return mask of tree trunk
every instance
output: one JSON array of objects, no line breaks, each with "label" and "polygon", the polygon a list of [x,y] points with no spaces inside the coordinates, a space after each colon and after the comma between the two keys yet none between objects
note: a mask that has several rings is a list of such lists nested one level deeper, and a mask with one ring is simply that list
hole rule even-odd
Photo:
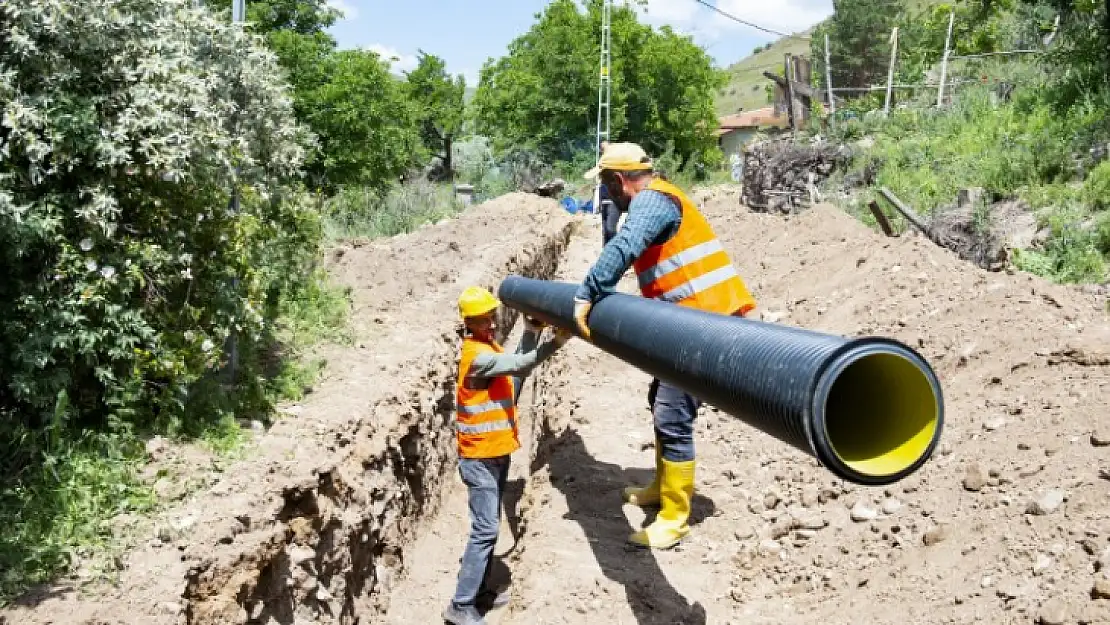
[{"label": "tree trunk", "polygon": [[443,137],[444,151],[443,159],[445,174],[450,181],[454,182],[454,174],[452,154],[453,135],[447,134]]}]

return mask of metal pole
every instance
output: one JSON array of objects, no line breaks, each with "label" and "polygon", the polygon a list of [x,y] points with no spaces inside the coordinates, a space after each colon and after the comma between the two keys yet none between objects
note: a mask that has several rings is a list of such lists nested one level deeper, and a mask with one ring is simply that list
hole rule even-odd
[{"label": "metal pole", "polygon": [[[228,380],[231,385],[236,385],[239,362],[238,339],[237,332],[232,327],[228,339]],[[242,23],[245,19],[246,0],[232,0],[232,23]],[[236,168],[236,175],[233,183],[232,196],[229,203],[229,212],[236,216],[240,211],[240,199],[238,191],[238,168]],[[232,280],[233,290],[238,291],[239,279],[237,274]]]},{"label": "metal pole", "polygon": [[942,106],[945,88],[948,61],[951,52],[950,47],[952,33],[954,21],[954,10],[950,12],[950,18],[946,37],[944,55],[942,61],[940,80],[937,101],[937,107],[940,108]]},{"label": "metal pole", "polygon": [[835,102],[833,92],[831,77],[831,68],[830,53],[829,38],[826,33],[824,37],[825,49],[825,58],[826,84],[829,104],[830,116],[830,124],[834,123],[835,109]]},{"label": "metal pole", "polygon": [[600,159],[601,143],[609,140],[610,129],[611,79],[610,55],[611,7],[612,0],[604,0],[602,10],[602,28],[600,50],[597,131],[595,146],[595,161]]},{"label": "metal pole", "polygon": [[892,31],[890,40],[892,44],[891,58],[888,73],[888,81],[886,94],[886,98],[884,106],[884,115],[887,115],[889,112],[892,94],[893,78],[897,52],[898,28],[896,25]]}]

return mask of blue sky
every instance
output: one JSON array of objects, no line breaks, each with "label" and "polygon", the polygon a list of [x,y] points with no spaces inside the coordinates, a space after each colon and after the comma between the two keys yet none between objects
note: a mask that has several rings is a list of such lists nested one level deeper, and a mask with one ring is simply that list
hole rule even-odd
[{"label": "blue sky", "polygon": [[[329,0],[329,4],[344,12],[345,16],[330,29],[342,48],[367,47],[387,57],[396,57],[394,71],[412,69],[418,48],[444,58],[450,72],[466,76],[468,86],[475,86],[480,68],[487,58],[502,56],[513,39],[528,30],[548,0]],[[692,0],[649,0],[647,12],[641,19],[655,25],[669,24],[680,32],[693,35],[696,42],[705,47],[718,65],[724,67],[746,56],[755,46],[773,40],[776,36],[731,21]],[[706,0],[724,11],[751,22],[782,32],[799,32],[832,13],[832,0]],[[583,37],[597,37],[598,33],[583,33]]]}]

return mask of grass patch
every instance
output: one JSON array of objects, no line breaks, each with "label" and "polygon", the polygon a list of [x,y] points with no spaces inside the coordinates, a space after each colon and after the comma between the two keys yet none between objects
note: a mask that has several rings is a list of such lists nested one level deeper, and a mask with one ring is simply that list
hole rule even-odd
[{"label": "grass patch", "polygon": [[381,238],[409,232],[424,224],[432,223],[458,214],[464,207],[456,198],[452,186],[448,184],[435,184],[421,180],[393,188],[383,196],[364,188],[344,189],[325,204],[325,233],[331,240],[355,238]]},{"label": "grass patch", "polygon": [[278,324],[259,345],[245,347],[241,356],[242,375],[259,375],[266,378],[261,397],[234,397],[216,374],[193,387],[186,419],[167,421],[158,432],[135,432],[121,422],[110,419],[108,429],[76,429],[69,422],[69,400],[64,394],[58,397],[53,422],[35,429],[11,425],[21,422],[0,413],[0,449],[19,450],[15,455],[0,460],[0,526],[5,528],[0,535],[0,608],[33,586],[80,568],[82,582],[110,578],[117,572],[114,555],[126,548],[126,528],[138,517],[149,515],[162,505],[139,473],[146,462],[145,439],[152,434],[164,434],[179,441],[196,441],[226,461],[239,455],[247,438],[243,423],[252,418],[268,419],[273,405],[282,400],[299,400],[314,383],[325,362],[311,356],[312,348],[323,342],[348,343],[349,292],[329,284],[320,269],[304,285],[280,298]]},{"label": "grass patch", "polygon": [[[985,190],[988,202],[1014,198],[1023,199],[1038,217],[1041,226],[1048,229],[1048,240],[1036,250],[1019,250],[1013,261],[1018,268],[1060,282],[1100,282],[1107,277],[1110,232],[1103,199],[1110,193],[1110,163],[1104,161],[1081,178],[1075,155],[1085,153],[1093,129],[1108,115],[1104,107],[1076,107],[1064,115],[1038,99],[1035,92],[1001,103],[988,88],[973,87],[963,90],[952,109],[937,110],[925,102],[892,111],[889,117],[874,116],[838,125],[835,137],[849,141],[868,136],[874,143],[857,156],[852,168],[858,172],[867,168],[875,172],[874,189],[843,202],[845,209],[871,226],[875,224],[866,207],[869,201],[878,198],[877,187],[886,186],[924,217],[956,203],[959,190],[978,186]],[[837,185],[844,178],[836,175],[828,185]]]}]

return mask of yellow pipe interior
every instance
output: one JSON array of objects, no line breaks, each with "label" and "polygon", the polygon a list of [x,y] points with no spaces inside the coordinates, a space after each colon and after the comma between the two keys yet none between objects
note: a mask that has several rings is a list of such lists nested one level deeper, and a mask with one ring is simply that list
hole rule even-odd
[{"label": "yellow pipe interior", "polygon": [[832,450],[845,465],[863,475],[876,477],[894,475],[908,468],[925,454],[937,430],[939,413],[937,399],[926,375],[907,359],[895,354],[877,353],[864,356],[847,366],[832,385],[825,404],[825,431]]}]

